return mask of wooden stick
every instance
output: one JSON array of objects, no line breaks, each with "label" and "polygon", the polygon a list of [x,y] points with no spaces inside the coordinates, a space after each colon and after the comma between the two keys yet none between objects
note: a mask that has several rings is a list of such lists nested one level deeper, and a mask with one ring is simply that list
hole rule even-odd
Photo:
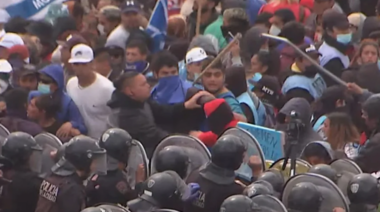
[{"label": "wooden stick", "polygon": [[197,17],[196,24],[196,36],[200,35],[200,31],[201,17],[202,5],[200,1],[198,3]]},{"label": "wooden stick", "polygon": [[236,41],[240,40],[242,37],[242,36],[239,32],[228,45],[224,48],[210,64],[202,71],[198,77],[194,80],[193,85],[195,85],[197,81],[201,80],[200,79],[204,74],[204,73],[217,63],[225,54],[226,53],[232,48]]}]

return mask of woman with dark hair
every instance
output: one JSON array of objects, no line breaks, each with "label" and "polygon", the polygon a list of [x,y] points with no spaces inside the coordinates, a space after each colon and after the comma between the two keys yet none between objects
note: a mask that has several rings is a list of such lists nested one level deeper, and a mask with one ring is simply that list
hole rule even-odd
[{"label": "woman with dark hair", "polygon": [[325,136],[325,140],[329,142],[331,146],[334,151],[343,151],[347,157],[352,159],[356,157],[358,153],[359,143],[360,139],[360,135],[358,130],[354,124],[352,120],[348,114],[344,113],[335,112],[335,113],[328,114],[323,126],[323,131]]},{"label": "woman with dark hair", "polygon": [[60,102],[56,99],[50,94],[46,94],[44,95],[36,96],[30,100],[27,110],[27,114],[29,118],[36,121],[45,131],[50,133],[56,135],[59,128],[61,127],[62,123],[55,118],[56,117],[56,113],[60,110]]}]

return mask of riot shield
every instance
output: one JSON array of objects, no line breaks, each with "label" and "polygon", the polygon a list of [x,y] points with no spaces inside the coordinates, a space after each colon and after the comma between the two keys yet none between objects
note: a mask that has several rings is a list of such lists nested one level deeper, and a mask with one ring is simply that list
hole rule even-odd
[{"label": "riot shield", "polygon": [[312,183],[318,187],[318,189],[321,193],[323,199],[322,204],[319,211],[321,212],[334,211],[334,208],[339,207],[343,209],[348,212],[349,210],[349,205],[344,195],[338,187],[330,180],[324,176],[312,173],[305,173],[303,174],[295,175],[288,180],[284,187],[283,193],[282,194],[281,199],[283,203],[287,208],[288,204],[288,197],[293,187],[297,184],[303,182],[308,182]]},{"label": "riot shield", "polygon": [[171,209],[156,209],[158,210],[154,210],[154,212],[179,212],[179,211]]},{"label": "riot shield", "polygon": [[341,190],[346,197],[347,195],[347,187],[352,177],[358,174],[362,173],[362,171],[358,165],[353,161],[349,159],[336,159],[330,163],[330,166],[337,171],[338,175],[338,178],[337,185]]},{"label": "riot shield", "polygon": [[[274,168],[280,170],[282,173],[285,179],[288,179],[290,176],[290,166],[291,162],[289,158],[288,163],[284,171],[282,171],[282,166],[285,160],[285,158],[280,158],[271,165],[270,168]],[[296,161],[296,174],[306,173],[312,167],[307,161],[297,158]]]},{"label": "riot shield", "polygon": [[174,146],[183,147],[183,149],[189,157],[189,162],[186,179],[190,173],[200,167],[204,164],[209,162],[211,158],[211,155],[206,146],[200,141],[196,138],[184,135],[173,135],[165,138],[160,142],[154,151],[150,164],[151,174],[158,172],[155,168],[158,155],[161,150],[168,146]]},{"label": "riot shield", "polygon": [[281,201],[275,197],[270,195],[259,195],[252,198],[251,198],[254,204],[258,206],[258,208],[262,209],[262,211],[284,212],[287,212],[287,209]]},{"label": "riot shield", "polygon": [[265,162],[265,170],[268,170],[274,162],[275,161],[271,160],[266,159]]},{"label": "riot shield", "polygon": [[10,133],[8,129],[4,126],[0,124],[0,136],[5,137],[7,137]]},{"label": "riot shield", "polygon": [[43,148],[42,157],[42,165],[41,170],[40,177],[44,178],[48,176],[51,172],[51,168],[53,167],[55,163],[53,159],[51,157],[51,152],[58,150],[58,148],[63,145],[62,144],[60,140],[55,136],[53,134],[47,133],[42,133],[35,136],[35,138],[36,142]]},{"label": "riot shield", "polygon": [[107,204],[103,204],[96,207],[104,210],[100,210],[102,211],[107,212],[128,212],[130,211],[126,208],[120,205],[118,205],[109,203]]},{"label": "riot shield", "polygon": [[261,161],[262,166],[262,171],[266,170],[265,169],[265,160],[263,152],[257,140],[247,131],[243,129],[239,128],[230,128],[225,131],[224,132],[221,136],[226,135],[234,135],[239,137],[244,143],[247,149],[246,156],[243,161],[242,165],[240,167],[235,173],[238,177],[242,178],[244,181],[251,182],[252,180],[252,170],[248,164],[250,159],[254,157],[260,161]]},{"label": "riot shield", "polygon": [[140,164],[144,165],[145,174],[144,181],[149,175],[148,163],[148,158],[144,148],[142,144],[138,141],[137,140],[133,140],[131,149],[128,161],[128,165],[125,169],[127,179],[129,184],[133,189],[135,188],[136,180],[136,175],[139,168]]}]

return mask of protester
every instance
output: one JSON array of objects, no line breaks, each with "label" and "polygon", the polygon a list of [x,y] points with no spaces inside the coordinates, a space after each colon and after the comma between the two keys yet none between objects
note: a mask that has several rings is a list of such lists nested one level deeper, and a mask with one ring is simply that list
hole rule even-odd
[{"label": "protester", "polygon": [[299,3],[299,1],[289,0],[272,0],[267,4],[265,6],[264,4],[259,13],[266,12],[273,14],[277,11],[281,9],[286,9],[291,10],[294,15],[295,16],[297,21],[301,22],[305,22],[310,15],[310,10]]},{"label": "protester", "polygon": [[128,71],[135,70],[139,72],[144,74],[148,72],[149,68],[149,63],[145,60],[147,60],[148,53],[149,51],[148,47],[143,41],[135,40],[136,41],[131,41],[127,46],[125,52],[126,50],[126,66],[125,70]]},{"label": "protester", "polygon": [[272,23],[270,30],[269,28],[269,33],[276,36],[280,34],[281,32],[281,30],[285,24],[296,19],[292,11],[288,9],[281,9],[276,11],[275,11],[272,18],[270,19],[271,25]]},{"label": "protester", "polygon": [[99,12],[100,12],[98,19],[99,21],[98,28],[100,35],[107,35],[107,36],[120,24],[121,20],[121,10],[117,7],[109,5],[101,8]]},{"label": "protester", "polygon": [[71,64],[76,76],[72,78],[68,81],[66,89],[68,94],[78,108],[86,126],[88,131],[87,135],[96,139],[100,138],[102,132],[106,130],[106,120],[111,111],[106,104],[110,99],[114,88],[111,82],[106,78],[94,72],[92,68],[92,62],[94,57],[92,49],[88,46],[84,44],[78,44],[71,49],[71,57],[68,62]]},{"label": "protester", "polygon": [[353,13],[349,15],[348,18],[350,25],[351,31],[353,34],[353,36],[352,41],[356,44],[360,43],[361,40],[362,30],[366,16],[361,13]]},{"label": "protester", "polygon": [[215,8],[219,3],[221,1],[217,0],[206,0],[205,2],[199,3],[195,1],[194,0],[193,11],[189,16],[187,21],[188,23],[188,38],[192,39],[192,38],[196,36],[196,28],[197,16],[198,8],[201,7],[201,19],[200,34],[203,34],[206,28],[218,18],[218,13]]},{"label": "protester", "polygon": [[186,72],[183,72],[181,78],[184,80],[195,83],[196,87],[201,87],[201,83],[200,79],[198,79],[201,73],[204,66],[203,62],[207,59],[208,59],[208,56],[205,50],[199,47],[195,47],[187,52],[185,60],[186,64]]},{"label": "protester", "polygon": [[5,95],[6,113],[5,117],[0,118],[0,123],[5,127],[11,132],[25,132],[33,136],[35,136],[43,132],[43,129],[37,124],[27,119],[26,107],[27,105],[28,91],[21,88],[16,88],[11,90]]},{"label": "protester", "polygon": [[334,151],[341,151],[345,153],[347,157],[352,159],[356,157],[358,154],[359,143],[360,137],[359,133],[349,116],[345,113],[332,113],[327,115],[327,118],[324,122],[324,126],[323,131],[327,141],[330,143],[331,147]]}]

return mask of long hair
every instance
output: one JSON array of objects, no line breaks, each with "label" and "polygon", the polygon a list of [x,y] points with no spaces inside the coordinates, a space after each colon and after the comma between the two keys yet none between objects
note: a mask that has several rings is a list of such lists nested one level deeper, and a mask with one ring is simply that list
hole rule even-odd
[{"label": "long hair", "polygon": [[371,39],[366,39],[362,41],[357,52],[356,53],[353,57],[351,61],[351,66],[354,65],[362,65],[361,59],[361,55],[365,47],[370,45],[375,47],[377,49],[378,57],[380,54],[379,49],[379,45],[374,41]]},{"label": "long hair", "polygon": [[351,142],[359,142],[360,138],[360,136],[359,132],[351,119],[347,114],[339,112],[335,112],[330,114],[329,115],[328,113],[327,118],[330,122],[330,124],[328,132],[326,132],[327,140],[330,144],[333,150],[339,150],[343,149],[346,143]]}]

